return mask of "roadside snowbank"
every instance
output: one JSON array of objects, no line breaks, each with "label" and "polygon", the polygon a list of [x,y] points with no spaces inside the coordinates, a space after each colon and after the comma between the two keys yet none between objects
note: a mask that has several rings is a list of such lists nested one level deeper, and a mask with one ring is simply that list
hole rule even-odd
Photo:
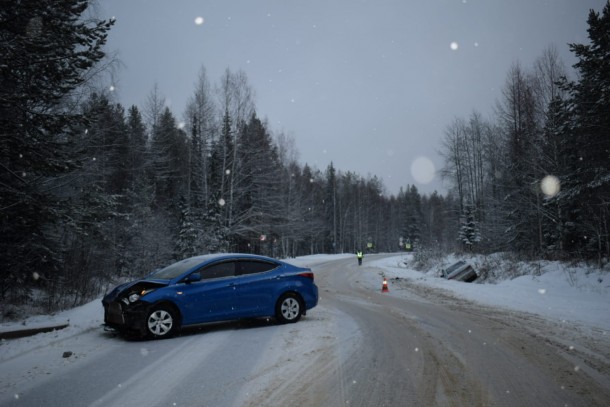
[{"label": "roadside snowbank", "polygon": [[[602,330],[604,334],[610,335],[610,275],[582,267],[568,267],[558,262],[542,262],[536,265],[538,275],[522,275],[512,279],[504,279],[498,278],[495,284],[463,283],[438,277],[438,270],[432,269],[425,273],[410,269],[407,265],[411,255],[404,255],[371,261],[369,265],[380,268],[388,279],[396,278],[407,279],[414,283],[449,291],[455,296],[486,305],[536,314],[551,320],[572,322]],[[476,261],[469,261],[476,267]]]}]

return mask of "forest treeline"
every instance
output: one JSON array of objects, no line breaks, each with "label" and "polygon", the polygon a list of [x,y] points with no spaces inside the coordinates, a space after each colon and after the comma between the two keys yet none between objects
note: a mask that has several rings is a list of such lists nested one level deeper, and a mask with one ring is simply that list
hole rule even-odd
[{"label": "forest treeline", "polygon": [[[166,104],[161,91],[154,85],[144,106],[122,107],[103,83],[112,60],[104,49],[106,37],[114,22],[89,15],[87,0],[50,1],[30,0],[5,4],[0,11],[0,253],[0,302],[17,303],[36,297],[50,310],[77,304],[96,296],[111,279],[142,276],[160,266],[192,255],[222,251],[259,253],[283,258],[308,254],[400,250],[408,240],[420,251],[516,251],[527,255],[602,259],[610,254],[607,225],[609,197],[609,36],[610,6],[606,6],[601,17],[592,11],[589,18],[591,45],[570,45],[577,58],[578,80],[569,81],[553,49],[548,49],[531,73],[516,65],[510,70],[495,120],[485,120],[476,111],[469,119],[457,119],[447,127],[442,148],[447,165],[443,172],[450,185],[450,193],[423,195],[412,184],[390,196],[380,179],[337,169],[331,164],[322,170],[299,163],[293,141],[283,133],[275,133],[257,113],[252,89],[244,72],[228,70],[212,84],[202,66],[181,120]],[[544,178],[548,186],[546,195],[539,185]]]},{"label": "forest treeline", "polygon": [[509,69],[500,99],[496,101],[493,118],[485,119],[476,110],[467,118],[457,118],[446,127],[442,149],[446,165],[442,174],[449,180],[459,206],[461,226],[459,232],[460,240],[469,250],[490,251],[512,251],[538,257],[573,259],[595,259],[601,268],[610,256],[610,1],[601,13],[591,10],[588,19],[590,44],[568,44],[577,61],[573,66],[576,80],[568,80],[569,74],[554,47],[547,48],[528,71],[517,62]]}]

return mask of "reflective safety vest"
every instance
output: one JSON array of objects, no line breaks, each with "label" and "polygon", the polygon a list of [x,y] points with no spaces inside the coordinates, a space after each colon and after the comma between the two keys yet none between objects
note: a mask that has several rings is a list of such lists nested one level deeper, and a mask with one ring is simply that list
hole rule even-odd
[{"label": "reflective safety vest", "polygon": [[363,256],[363,253],[360,251],[357,252],[357,257],[360,258],[364,257]]}]

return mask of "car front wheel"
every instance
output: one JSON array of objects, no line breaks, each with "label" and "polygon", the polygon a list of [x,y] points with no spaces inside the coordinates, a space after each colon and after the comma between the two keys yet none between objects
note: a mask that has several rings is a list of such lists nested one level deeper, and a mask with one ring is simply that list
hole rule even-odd
[{"label": "car front wheel", "polygon": [[155,308],[149,312],[146,321],[146,330],[147,336],[154,338],[164,338],[172,336],[177,329],[178,322],[174,311],[169,307],[165,306],[161,306]]},{"label": "car front wheel", "polygon": [[303,305],[302,301],[299,296],[293,293],[286,293],[280,297],[276,305],[276,316],[277,320],[281,323],[293,323],[298,321],[301,317],[303,313]]}]

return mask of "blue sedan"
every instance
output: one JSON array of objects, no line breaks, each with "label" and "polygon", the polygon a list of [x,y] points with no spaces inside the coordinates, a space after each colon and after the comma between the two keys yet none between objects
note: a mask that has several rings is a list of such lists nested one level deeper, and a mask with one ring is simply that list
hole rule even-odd
[{"label": "blue sedan", "polygon": [[211,322],[226,321],[244,318],[273,317],[280,323],[296,323],[306,311],[316,306],[318,301],[318,289],[314,282],[314,275],[309,268],[298,267],[282,261],[263,256],[243,254],[211,254],[188,258],[156,271],[144,278],[117,286],[102,299],[105,325],[122,332],[135,331],[150,338],[164,338],[175,334],[181,327]]}]

